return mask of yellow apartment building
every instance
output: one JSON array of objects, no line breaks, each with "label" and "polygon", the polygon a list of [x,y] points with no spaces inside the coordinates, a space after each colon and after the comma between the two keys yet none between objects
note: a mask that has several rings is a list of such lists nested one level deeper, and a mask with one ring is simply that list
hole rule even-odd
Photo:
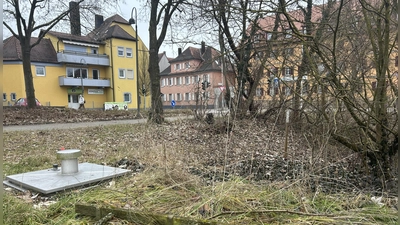
[{"label": "yellow apartment building", "polygon": [[[79,94],[83,94],[86,101],[85,108],[105,109],[116,104],[126,109],[137,109],[141,103],[137,101],[140,86],[138,76],[146,76],[137,72],[142,70],[136,68],[136,59],[140,66],[145,66],[142,59],[136,57],[148,57],[148,49],[138,36],[136,40],[136,32],[128,21],[116,14],[104,20],[102,16],[95,14],[95,29],[83,37],[79,31],[71,29],[71,33],[49,31],[40,42],[31,51],[31,67],[36,98],[44,105],[51,106],[58,106],[70,108],[79,108],[78,99]],[[10,37],[3,41],[3,105],[13,105],[17,99],[26,97],[22,61],[21,49],[18,39]],[[150,101],[150,96],[146,96],[148,105]],[[136,55],[136,47],[141,54]],[[31,43],[38,39],[32,38]]]}]

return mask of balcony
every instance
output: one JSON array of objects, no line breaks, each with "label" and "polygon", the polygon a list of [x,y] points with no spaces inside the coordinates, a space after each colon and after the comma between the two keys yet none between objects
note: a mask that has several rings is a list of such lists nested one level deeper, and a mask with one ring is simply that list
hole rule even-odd
[{"label": "balcony", "polygon": [[58,62],[65,63],[72,63],[81,64],[83,58],[86,63],[86,64],[91,65],[108,66],[110,65],[109,56],[104,54],[105,55],[99,54],[92,54],[81,52],[69,51],[65,51],[60,52],[57,53],[57,56]]},{"label": "balcony", "polygon": [[78,87],[82,86],[82,81],[84,87],[111,87],[111,84],[110,79],[95,79],[83,78],[85,79],[71,77],[61,76],[60,75],[58,79],[59,81],[59,85],[62,86],[78,86]]}]

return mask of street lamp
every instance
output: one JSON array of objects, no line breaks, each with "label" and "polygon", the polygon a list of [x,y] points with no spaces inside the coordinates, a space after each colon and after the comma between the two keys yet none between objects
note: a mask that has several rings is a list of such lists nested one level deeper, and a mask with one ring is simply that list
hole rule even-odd
[{"label": "street lamp", "polygon": [[[131,13],[131,17],[129,20],[129,24],[135,24],[135,30],[136,48],[136,74],[137,80],[136,79],[137,92],[137,117],[141,116],[140,115],[140,107],[139,100],[140,102],[139,89],[139,76],[138,59],[138,35],[137,22],[138,24],[137,17],[137,11],[136,7],[133,7]],[[135,10],[135,20],[133,17],[133,13]]]},{"label": "street lamp", "polygon": [[[84,92],[83,77],[83,72],[81,69],[80,79],[81,77],[81,84],[82,96],[84,96]],[[82,65],[86,65],[87,64],[84,58],[83,57],[80,61],[80,62]]]}]

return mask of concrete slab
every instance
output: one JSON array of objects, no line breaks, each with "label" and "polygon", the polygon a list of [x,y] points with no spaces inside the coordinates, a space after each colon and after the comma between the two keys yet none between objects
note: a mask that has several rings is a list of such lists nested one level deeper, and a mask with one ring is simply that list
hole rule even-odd
[{"label": "concrete slab", "polygon": [[5,180],[4,184],[16,188],[31,190],[45,194],[48,194],[72,188],[78,187],[124,175],[132,171],[129,170],[112,167],[89,163],[78,164],[78,172],[74,174],[61,174],[61,166],[56,170],[50,169],[42,170],[7,176]]}]

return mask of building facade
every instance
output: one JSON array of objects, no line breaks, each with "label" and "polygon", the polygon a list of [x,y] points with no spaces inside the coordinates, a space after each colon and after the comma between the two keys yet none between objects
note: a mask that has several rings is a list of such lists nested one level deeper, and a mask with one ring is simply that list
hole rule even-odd
[{"label": "building facade", "polygon": [[[136,32],[128,21],[118,15],[111,16],[105,20],[99,15],[95,15],[95,30],[84,36],[78,31],[71,29],[71,33],[64,33],[52,31],[47,32],[39,44],[32,49],[31,56],[31,67],[36,98],[44,105],[51,106],[58,106],[72,108],[79,108],[78,95],[83,94],[86,101],[85,108],[104,109],[107,105],[115,103],[121,105],[126,109],[136,109],[139,105],[137,100],[138,90],[138,70],[136,66],[136,60],[143,61],[135,54],[136,48],[145,53],[138,56],[148,57],[148,50],[141,40],[136,38]],[[22,64],[21,48],[18,39],[11,37],[3,41],[4,52],[3,63],[3,105],[13,105],[18,98],[26,97]],[[32,38],[31,43],[35,42],[38,38]],[[150,96],[146,96],[148,102],[150,102]]]},{"label": "building facade", "polygon": [[234,76],[232,70],[227,69],[224,71],[222,63],[222,58],[219,52],[215,49],[211,47],[206,47],[203,41],[200,48],[189,47],[182,52],[181,49],[178,49],[178,56],[169,61],[170,66],[160,73],[161,81],[162,102],[165,108],[189,108],[204,107],[218,109],[226,107],[224,96],[226,88],[233,88],[234,80]]}]

